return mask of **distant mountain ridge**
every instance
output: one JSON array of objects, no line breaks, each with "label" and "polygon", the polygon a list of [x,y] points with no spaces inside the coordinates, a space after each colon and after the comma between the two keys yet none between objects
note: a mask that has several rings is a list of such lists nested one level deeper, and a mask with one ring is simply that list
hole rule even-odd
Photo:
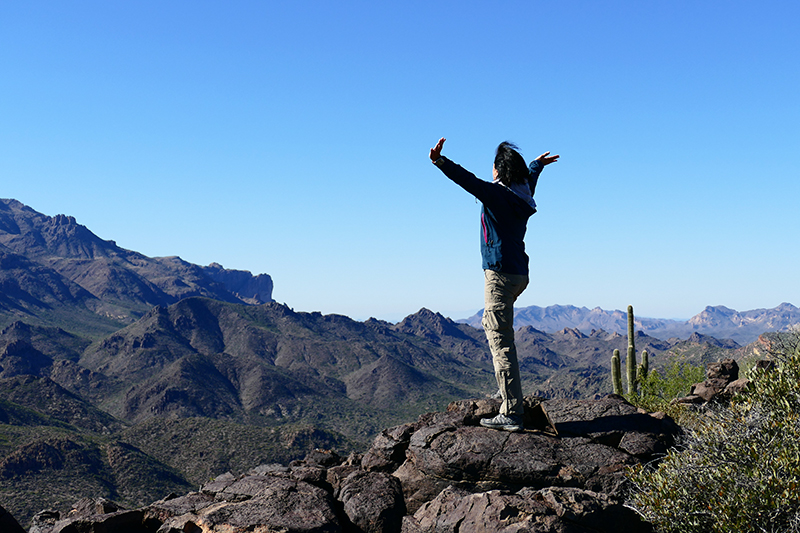
[{"label": "distant mountain ridge", "polygon": [[[773,309],[758,309],[740,312],[723,306],[708,306],[700,313],[686,321],[640,317],[635,318],[636,329],[640,330],[653,337],[665,340],[675,337],[684,339],[695,333],[711,336],[720,339],[731,339],[742,345],[754,342],[763,332],[786,331],[800,323],[800,309],[789,303],[783,303]],[[569,305],[555,305],[546,307],[532,306],[515,309],[515,327],[530,326],[545,332],[553,332],[568,328],[577,329],[588,334],[593,330],[601,329],[605,331],[625,334],[627,330],[627,313],[619,310],[608,311],[597,307],[591,309]],[[471,317],[457,321],[480,327],[481,311]]]},{"label": "distant mountain ridge", "polygon": [[39,318],[42,323],[65,322],[83,322],[83,331],[98,329],[102,332],[109,332],[135,320],[157,305],[167,306],[190,296],[201,296],[232,303],[260,304],[272,301],[272,280],[266,273],[254,276],[249,272],[225,269],[217,263],[204,267],[189,263],[177,257],[151,257],[119,247],[114,241],[101,239],[69,215],[46,216],[14,199],[0,199],[0,323],[9,323],[18,319]]}]

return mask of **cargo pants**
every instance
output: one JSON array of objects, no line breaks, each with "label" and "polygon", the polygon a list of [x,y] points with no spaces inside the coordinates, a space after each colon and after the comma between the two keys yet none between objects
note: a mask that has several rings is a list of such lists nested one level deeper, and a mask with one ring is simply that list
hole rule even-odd
[{"label": "cargo pants", "polygon": [[485,305],[482,321],[492,356],[496,379],[502,399],[500,413],[506,415],[512,414],[521,416],[523,412],[523,397],[519,367],[514,337],[513,318],[513,305],[517,298],[527,287],[529,280],[528,275],[512,275],[484,269],[485,277]]}]

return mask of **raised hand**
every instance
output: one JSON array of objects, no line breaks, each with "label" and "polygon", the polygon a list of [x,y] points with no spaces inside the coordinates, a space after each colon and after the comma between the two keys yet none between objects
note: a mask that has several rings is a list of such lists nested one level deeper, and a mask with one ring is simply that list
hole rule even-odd
[{"label": "raised hand", "polygon": [[446,139],[442,136],[437,143],[430,151],[430,157],[431,161],[435,161],[441,157],[441,153],[443,145]]},{"label": "raised hand", "polygon": [[535,159],[540,162],[544,166],[548,165],[555,162],[559,159],[560,155],[549,156],[550,152],[548,151],[541,155]]}]

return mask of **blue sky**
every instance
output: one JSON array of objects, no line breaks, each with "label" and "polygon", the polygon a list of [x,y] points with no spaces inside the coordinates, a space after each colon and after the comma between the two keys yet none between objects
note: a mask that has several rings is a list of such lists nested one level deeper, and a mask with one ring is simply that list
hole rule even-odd
[{"label": "blue sky", "polygon": [[527,239],[532,281],[517,306],[564,304],[620,310],[632,303],[640,316],[687,318],[714,304],[742,310],[773,307],[785,301],[799,305],[797,222],[800,132],[800,5],[795,2],[626,1],[522,2],[386,2],[124,1],[2,2],[0,15],[0,197],[15,198],[47,215],[70,214],[101,237],[150,256],[179,256],[188,261],[271,274],[275,299],[298,310],[397,320],[424,307],[461,319],[483,307],[479,248],[479,205],[431,165],[426,154],[440,136],[448,137],[443,153],[485,179],[490,177],[494,147],[502,140],[514,140],[528,160],[549,149],[562,158],[544,171],[537,192],[538,213],[530,220]]}]

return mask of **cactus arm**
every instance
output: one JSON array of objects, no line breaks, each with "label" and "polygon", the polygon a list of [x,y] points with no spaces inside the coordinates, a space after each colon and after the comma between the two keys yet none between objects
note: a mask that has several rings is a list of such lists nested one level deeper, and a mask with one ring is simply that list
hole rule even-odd
[{"label": "cactus arm", "polygon": [[621,374],[620,352],[618,349],[614,349],[611,361],[612,384],[613,388],[613,393],[619,395],[623,395],[622,381]]}]

